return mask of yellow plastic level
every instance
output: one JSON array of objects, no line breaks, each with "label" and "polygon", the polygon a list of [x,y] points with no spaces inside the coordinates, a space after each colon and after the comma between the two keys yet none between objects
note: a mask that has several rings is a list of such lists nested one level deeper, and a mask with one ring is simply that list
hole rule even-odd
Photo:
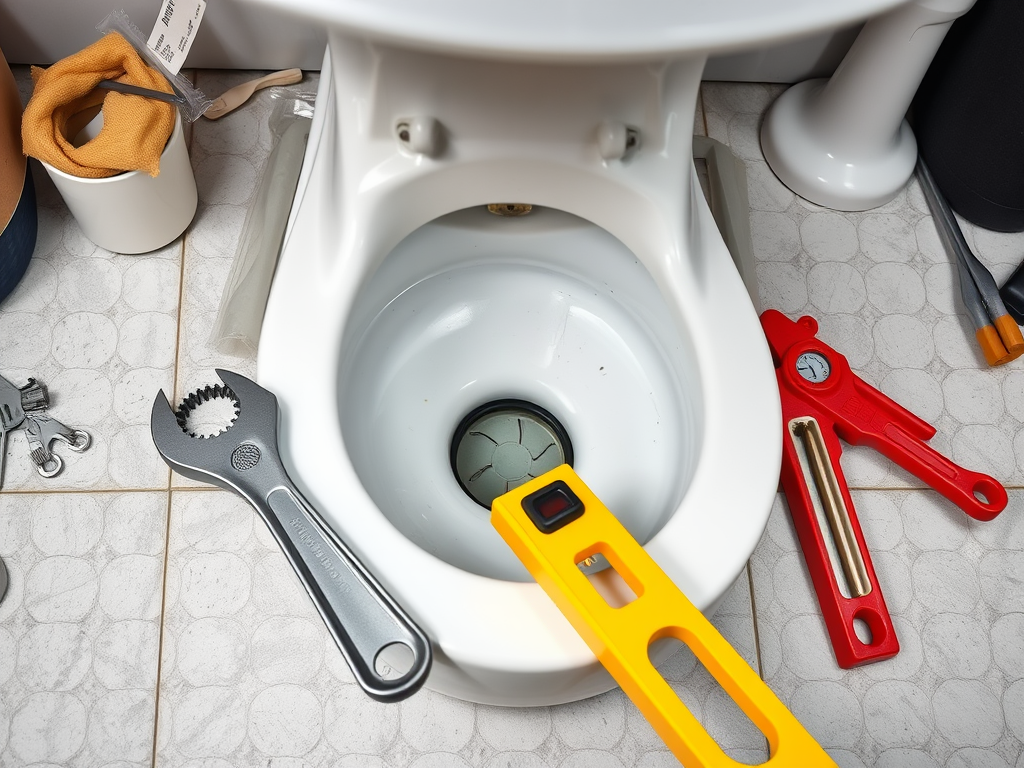
[{"label": "yellow plastic level", "polygon": [[[836,768],[836,764],[761,679],[568,466],[563,465],[494,500],[490,521],[676,756],[688,768],[722,768],[741,765],[724,753],[651,663],[648,652],[650,643],[669,636],[685,643],[768,740],[771,758],[763,765],[773,768]],[[562,480],[583,504],[583,514],[550,533],[544,533],[527,513],[522,500]],[[638,597],[622,607],[612,608],[577,565],[596,554],[603,555]],[[562,503],[557,499],[544,509],[557,517]]]}]

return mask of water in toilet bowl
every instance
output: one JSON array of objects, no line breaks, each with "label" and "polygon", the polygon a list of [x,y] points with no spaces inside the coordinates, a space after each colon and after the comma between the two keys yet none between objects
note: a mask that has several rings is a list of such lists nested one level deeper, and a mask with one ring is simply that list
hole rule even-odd
[{"label": "water in toilet bowl", "polygon": [[530,576],[489,524],[489,512],[462,488],[450,465],[451,440],[461,420],[476,407],[500,398],[515,398],[537,405],[554,416],[571,441],[576,470],[599,489],[634,536],[643,543],[656,533],[677,507],[694,470],[700,438],[700,389],[692,360],[649,273],[620,242],[596,226],[558,210],[538,209],[526,217],[497,221],[482,207],[453,213],[421,228],[396,247],[359,293],[343,344],[339,382],[342,434],[358,476],[381,512],[408,538],[428,552],[461,569],[493,578],[527,582]]}]

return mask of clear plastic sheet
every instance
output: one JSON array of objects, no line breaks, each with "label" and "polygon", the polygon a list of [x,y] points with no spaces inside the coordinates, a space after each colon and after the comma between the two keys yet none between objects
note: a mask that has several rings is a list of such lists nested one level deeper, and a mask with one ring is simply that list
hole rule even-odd
[{"label": "clear plastic sheet", "polygon": [[270,119],[273,147],[263,171],[256,193],[246,215],[232,267],[223,293],[219,310],[209,341],[220,353],[240,357],[254,356],[257,349],[265,308],[297,185],[313,113],[314,94],[272,93],[271,97],[275,102]]}]

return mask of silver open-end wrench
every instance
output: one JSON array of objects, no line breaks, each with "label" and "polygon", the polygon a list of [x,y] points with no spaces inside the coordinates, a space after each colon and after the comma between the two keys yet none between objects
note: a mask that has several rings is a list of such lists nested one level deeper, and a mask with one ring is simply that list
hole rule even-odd
[{"label": "silver open-end wrench", "polygon": [[[245,377],[226,370],[215,371],[236,399],[237,417],[227,430],[212,437],[196,438],[185,432],[162,390],[154,401],[151,417],[152,436],[159,453],[172,469],[186,477],[213,484],[241,495],[262,516],[284,552],[339,647],[360,686],[370,697],[383,702],[399,701],[415,693],[426,680],[432,660],[430,640],[303,497],[287,475],[278,451],[278,406],[276,396]],[[394,679],[380,657],[387,647],[402,645],[413,655],[412,668]]]}]

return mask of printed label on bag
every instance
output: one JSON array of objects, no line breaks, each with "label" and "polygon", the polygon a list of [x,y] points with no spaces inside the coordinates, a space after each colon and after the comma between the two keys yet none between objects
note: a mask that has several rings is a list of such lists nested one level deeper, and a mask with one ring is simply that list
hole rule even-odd
[{"label": "printed label on bag", "polygon": [[187,56],[206,9],[206,0],[165,0],[147,44],[165,63],[169,71],[174,75],[179,72]]}]

